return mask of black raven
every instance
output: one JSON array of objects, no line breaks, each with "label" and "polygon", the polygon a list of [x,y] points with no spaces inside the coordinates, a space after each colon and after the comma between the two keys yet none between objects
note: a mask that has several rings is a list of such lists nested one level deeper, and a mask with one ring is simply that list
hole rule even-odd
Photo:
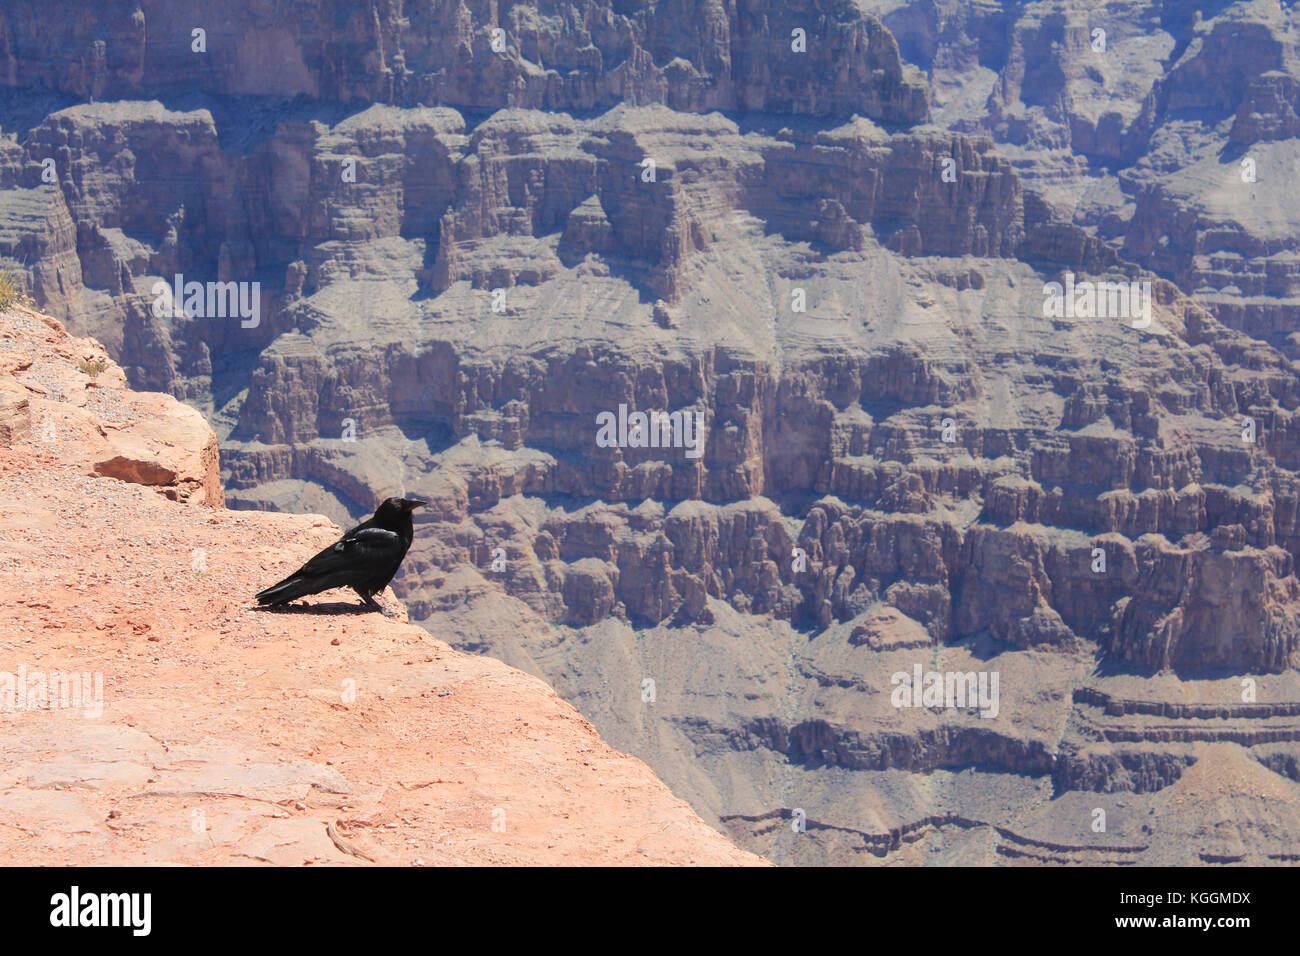
[{"label": "black raven", "polygon": [[360,595],[368,608],[384,610],[373,598],[388,585],[404,558],[413,540],[412,510],[427,502],[400,498],[388,498],[379,507],[372,518],[347,531],[339,541],[319,553],[293,574],[255,596],[260,606],[277,606],[307,595],[338,587],[350,587]]}]

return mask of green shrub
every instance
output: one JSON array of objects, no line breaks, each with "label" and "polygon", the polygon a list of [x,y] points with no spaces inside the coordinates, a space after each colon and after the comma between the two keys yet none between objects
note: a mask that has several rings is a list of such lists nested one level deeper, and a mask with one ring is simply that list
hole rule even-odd
[{"label": "green shrub", "polygon": [[21,301],[22,297],[16,281],[12,273],[7,269],[0,269],[0,312]]},{"label": "green shrub", "polygon": [[82,359],[78,364],[79,370],[93,379],[107,368],[107,363],[101,358],[92,359]]}]

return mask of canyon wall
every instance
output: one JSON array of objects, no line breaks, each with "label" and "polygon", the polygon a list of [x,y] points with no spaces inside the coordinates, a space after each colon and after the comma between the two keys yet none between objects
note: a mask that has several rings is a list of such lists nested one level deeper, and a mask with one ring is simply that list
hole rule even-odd
[{"label": "canyon wall", "polygon": [[[1194,13],[1156,4],[811,2],[678,4],[235,3],[217,25],[197,3],[86,3],[55,25],[22,0],[0,14],[0,253],[43,307],[106,346],[135,386],[168,392],[202,410],[222,438],[224,491],[233,506],[358,518],[388,493],[429,498],[397,590],[430,631],[545,677],[617,746],[642,756],[709,821],[780,862],[918,862],[917,846],[944,862],[1124,861],[1131,847],[1152,846],[1150,812],[1205,753],[1253,781],[1258,767],[1292,787],[1300,630],[1295,261],[1296,60],[1291,9],[1258,0]],[[892,707],[892,674],[924,670],[998,671],[1004,696],[998,716]],[[703,449],[599,444],[598,416],[621,409],[703,416]],[[157,288],[175,279],[249,286],[256,315],[159,308]],[[1106,293],[1079,309],[1051,309],[1050,283],[1147,289],[1144,316],[1110,313]],[[1260,858],[1257,832],[1225,850],[1176,814],[1169,859]],[[798,808],[811,826],[777,840],[774,824]],[[42,57],[51,35],[72,59]]]}]

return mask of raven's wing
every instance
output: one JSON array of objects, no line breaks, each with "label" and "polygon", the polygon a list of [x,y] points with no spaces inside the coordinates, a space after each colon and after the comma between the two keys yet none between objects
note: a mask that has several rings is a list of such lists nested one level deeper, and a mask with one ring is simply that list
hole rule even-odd
[{"label": "raven's wing", "polygon": [[327,577],[337,573],[354,573],[359,570],[379,569],[401,556],[403,540],[396,532],[382,528],[362,525],[345,534],[338,542],[320,552],[304,565],[294,576]]}]

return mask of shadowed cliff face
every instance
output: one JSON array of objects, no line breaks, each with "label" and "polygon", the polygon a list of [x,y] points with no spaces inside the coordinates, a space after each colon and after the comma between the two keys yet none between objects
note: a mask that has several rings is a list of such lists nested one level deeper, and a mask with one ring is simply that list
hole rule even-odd
[{"label": "shadowed cliff face", "polygon": [[[749,110],[813,114],[856,113],[891,122],[913,123],[927,116],[925,82],[914,68],[903,66],[892,34],[852,0],[799,0],[777,6],[759,2],[545,3],[387,3],[364,5],[302,1],[233,3],[218,16],[205,3],[149,1],[89,5],[49,24],[39,3],[11,4],[2,24],[10,85],[37,86],[91,100],[146,99],[204,92],[227,95],[414,106],[436,103],[474,111],[513,107],[567,111],[662,103],[678,111]],[[798,30],[816,38],[816,55],[785,62]],[[64,54],[51,59],[51,46]]]},{"label": "shadowed cliff face", "polygon": [[[197,3],[84,5],[54,26],[21,1],[0,15],[0,252],[46,309],[103,341],[136,385],[170,392],[204,410],[223,439],[223,479],[232,505],[357,518],[392,492],[429,499],[397,589],[434,633],[540,675],[740,842],[783,862],[1160,862],[1268,855],[1247,831],[1230,852],[1181,820],[1166,831],[1150,811],[1204,751],[1233,772],[1299,778],[1300,616],[1296,343],[1300,212],[1291,183],[1300,80],[1289,8],[1241,2],[1195,18],[1156,4],[905,3],[466,5],[234,4],[217,25]],[[898,697],[917,666],[924,675],[999,675],[997,708]],[[702,424],[698,446],[676,433],[652,444],[629,416],[653,411]],[[70,58],[42,57],[50,28]]]}]

